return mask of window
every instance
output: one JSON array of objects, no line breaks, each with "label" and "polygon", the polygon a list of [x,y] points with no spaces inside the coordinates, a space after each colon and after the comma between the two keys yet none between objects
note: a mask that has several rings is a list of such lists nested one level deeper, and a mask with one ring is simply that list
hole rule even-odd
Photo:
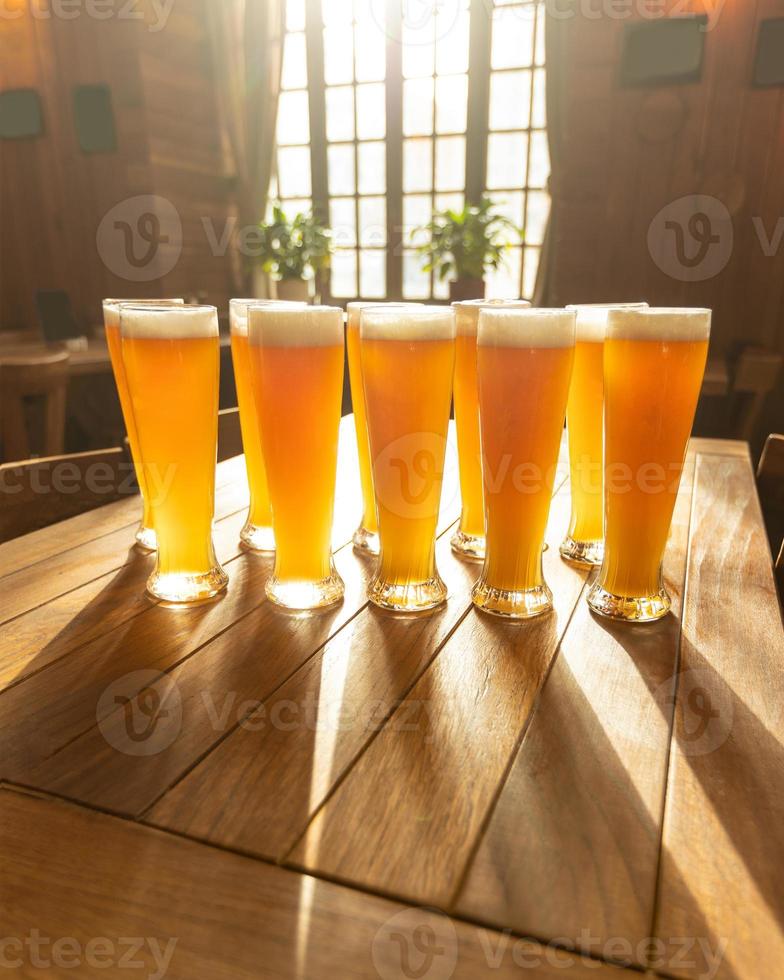
[{"label": "window", "polygon": [[421,260],[413,248],[424,239],[415,230],[430,221],[433,211],[477,200],[485,191],[518,226],[526,226],[525,241],[509,250],[504,267],[488,276],[488,296],[533,295],[542,241],[549,211],[549,157],[545,130],[544,0],[431,0],[408,6],[396,0],[287,0],[287,30],[278,126],[277,179],[270,190],[289,214],[312,207],[330,222],[336,247],[331,270],[330,294],[336,300],[392,298],[445,300],[449,287],[421,269]]}]

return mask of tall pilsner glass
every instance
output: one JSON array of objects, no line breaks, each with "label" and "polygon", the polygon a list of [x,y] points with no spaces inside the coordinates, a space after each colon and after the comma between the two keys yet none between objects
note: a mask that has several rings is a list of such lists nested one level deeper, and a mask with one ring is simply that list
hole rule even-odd
[{"label": "tall pilsner glass", "polygon": [[581,566],[601,566],[604,548],[603,445],[603,413],[604,409],[603,368],[604,343],[608,316],[612,309],[644,309],[647,303],[633,304],[581,305],[567,307],[577,314],[577,335],[574,366],[567,408],[567,424],[570,465],[571,511],[569,530],[559,549],[563,558]]},{"label": "tall pilsner glass", "polygon": [[450,308],[423,307],[417,308],[370,308],[362,311],[360,325],[362,370],[380,537],[380,554],[376,574],[367,591],[371,601],[382,608],[405,612],[417,612],[435,608],[445,600],[448,592],[438,573],[435,560],[435,545],[452,393],[455,327],[454,313]]},{"label": "tall pilsner glass", "polygon": [[276,552],[274,572],[266,587],[267,598],[284,607],[301,610],[329,606],[343,598],[344,586],[333,564],[331,542],[343,384],[344,350],[343,312],[339,308],[317,307],[251,306],[249,312],[250,366],[270,495]]},{"label": "tall pilsner glass", "polygon": [[248,330],[248,309],[250,305],[304,307],[306,303],[287,303],[283,301],[250,299],[233,299],[230,303],[230,321],[232,358],[238,402],[243,448],[250,494],[250,506],[247,520],[240,533],[240,539],[248,549],[262,553],[272,553],[275,547],[270,499],[256,409],[251,381]]},{"label": "tall pilsner glass", "polygon": [[158,300],[105,299],[103,303],[104,324],[109,353],[134,468],[142,499],[143,515],[141,523],[136,533],[136,543],[142,548],[148,551],[155,551],[157,546],[151,507],[149,503],[149,494],[146,488],[142,461],[121,349],[120,322],[120,306],[124,304],[168,306],[185,304],[183,299]]},{"label": "tall pilsner glass", "polygon": [[220,357],[217,309],[209,306],[121,306],[120,314],[122,352],[158,545],[156,566],[147,586],[149,594],[165,602],[178,603],[198,601],[213,597],[225,588],[229,578],[218,563],[212,542],[212,523],[214,515]]},{"label": "tall pilsner glass", "polygon": [[604,356],[605,414],[605,552],[600,574],[588,597],[589,606],[601,615],[632,622],[654,621],[666,615],[672,603],[663,583],[662,562],[707,359],[711,311],[704,309],[652,309],[610,312]]},{"label": "tall pilsner glass", "polygon": [[356,302],[348,304],[346,341],[353,411],[358,449],[358,458],[363,504],[363,514],[361,522],[353,536],[353,545],[357,551],[376,556],[379,552],[378,529],[368,435],[364,392],[361,369],[360,342],[360,316],[362,309],[374,307],[421,307],[420,303],[403,303],[399,304],[385,303]]},{"label": "tall pilsner glass", "polygon": [[575,315],[574,311],[537,309],[524,310],[486,309],[480,312],[477,347],[479,396],[486,518],[486,555],[482,574],[473,591],[473,603],[483,611],[513,619],[523,619],[543,614],[552,608],[552,595],[543,577],[542,554],[559,454],[573,362],[575,339]]},{"label": "tall pilsner glass", "polygon": [[477,375],[477,333],[479,316],[482,309],[499,307],[526,308],[531,306],[526,300],[475,300],[453,303],[456,315],[456,340],[454,386],[454,408],[456,424],[462,508],[460,526],[451,539],[452,551],[466,560],[483,561],[485,554],[485,518],[482,476]]}]

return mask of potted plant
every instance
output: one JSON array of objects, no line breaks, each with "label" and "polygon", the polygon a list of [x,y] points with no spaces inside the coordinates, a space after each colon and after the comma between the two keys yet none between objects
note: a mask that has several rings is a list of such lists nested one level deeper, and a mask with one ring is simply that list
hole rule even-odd
[{"label": "potted plant", "polygon": [[425,259],[423,271],[433,271],[440,280],[450,279],[450,301],[485,298],[484,276],[487,271],[497,269],[511,244],[510,234],[522,240],[525,232],[509,219],[495,210],[493,202],[485,196],[478,205],[465,205],[461,211],[449,209],[436,212],[429,224],[415,230],[414,235],[427,232],[430,240],[417,246],[417,252]]},{"label": "potted plant", "polygon": [[311,283],[317,283],[329,266],[332,250],[331,232],[311,213],[298,213],[290,220],[279,205],[274,205],[272,213],[272,220],[260,224],[261,235],[260,250],[263,270],[271,276],[276,285],[277,298],[308,301],[311,297]]}]

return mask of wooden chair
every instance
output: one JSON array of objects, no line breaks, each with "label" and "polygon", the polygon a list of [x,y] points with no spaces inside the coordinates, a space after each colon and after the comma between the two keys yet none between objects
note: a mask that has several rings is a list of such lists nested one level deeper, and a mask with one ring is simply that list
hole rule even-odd
[{"label": "wooden chair", "polygon": [[62,454],[64,446],[66,397],[69,374],[69,354],[66,350],[5,357],[0,364],[0,421],[4,458],[11,461],[28,459],[31,455],[31,445],[26,414],[26,406],[32,399],[43,402],[43,437],[40,452],[47,457]]},{"label": "wooden chair", "polygon": [[114,448],[92,452],[59,456],[0,465],[0,543],[4,542],[137,493],[132,464],[122,448]]},{"label": "wooden chair", "polygon": [[784,598],[784,435],[773,434],[768,437],[758,466],[757,477],[759,495],[766,527],[773,555],[780,595]]},{"label": "wooden chair", "polygon": [[243,449],[239,413],[239,409],[235,407],[219,411],[218,430],[218,462],[243,454]]}]

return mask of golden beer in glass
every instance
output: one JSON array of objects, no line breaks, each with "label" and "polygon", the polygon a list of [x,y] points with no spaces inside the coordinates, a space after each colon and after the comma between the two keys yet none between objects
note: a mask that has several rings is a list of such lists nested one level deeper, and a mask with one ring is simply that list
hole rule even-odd
[{"label": "golden beer in glass", "polygon": [[268,599],[286,608],[302,610],[329,606],[343,598],[344,585],[333,564],[331,540],[335,495],[344,365],[344,334],[342,309],[329,307],[250,306],[248,313],[251,375],[269,489],[276,546],[274,574],[265,587]]},{"label": "golden beer in glass", "polygon": [[499,300],[476,300],[452,303],[456,316],[456,337],[454,387],[454,409],[457,437],[459,472],[462,506],[460,525],[451,540],[452,551],[467,560],[482,561],[485,555],[485,517],[482,478],[477,371],[477,347],[476,342],[479,316],[481,309],[498,307],[529,308],[531,303],[521,300]]},{"label": "golden beer in glass", "polygon": [[360,325],[362,370],[381,550],[376,573],[367,591],[371,601],[382,608],[403,612],[418,612],[434,608],[445,600],[448,592],[436,568],[435,547],[451,403],[454,360],[455,317],[452,309],[435,307],[399,308],[369,308],[362,311]]},{"label": "golden beer in glass", "polygon": [[243,447],[250,494],[250,505],[247,521],[240,533],[241,540],[248,549],[262,553],[272,553],[275,549],[271,507],[256,408],[251,382],[248,331],[248,306],[253,305],[291,306],[295,308],[304,308],[305,303],[287,303],[275,300],[233,299],[230,303],[230,321],[232,358],[238,402]]},{"label": "golden beer in glass", "polygon": [[578,315],[574,365],[567,409],[567,428],[570,465],[571,514],[568,532],[560,547],[560,553],[566,560],[582,566],[601,566],[604,547],[603,445],[603,413],[604,409],[603,366],[604,342],[609,312],[614,309],[643,309],[647,304],[578,305],[567,307]]},{"label": "golden beer in glass", "polygon": [[143,305],[184,305],[183,299],[159,300],[135,300],[105,299],[103,305],[104,325],[108,348],[133,464],[142,499],[143,514],[141,523],[136,532],[136,543],[146,551],[156,551],[156,541],[151,508],[148,501],[149,495],[145,487],[143,467],[125,370],[122,358],[120,328],[120,306],[124,304]]},{"label": "golden beer in glass", "polygon": [[220,357],[217,310],[209,306],[123,306],[119,309],[123,359],[158,546],[156,565],[147,585],[149,594],[167,603],[187,603],[211,598],[226,588],[228,577],[216,559],[212,538],[212,524],[214,515]]},{"label": "golden beer in glass", "polygon": [[605,420],[605,553],[599,577],[587,596],[590,607],[602,615],[631,622],[654,621],[666,615],[672,605],[662,579],[662,562],[707,359],[711,317],[709,309],[650,309],[610,312],[604,356]]},{"label": "golden beer in glass", "polygon": [[483,309],[480,314],[477,344],[478,379],[486,522],[486,554],[481,576],[473,591],[473,602],[480,610],[511,619],[524,619],[543,614],[552,608],[552,595],[543,577],[542,555],[562,435],[574,355],[576,314],[570,310],[518,309]]},{"label": "golden beer in glass", "polygon": [[360,316],[362,309],[378,307],[420,307],[420,303],[387,303],[356,302],[348,304],[346,339],[351,393],[358,451],[358,458],[363,504],[363,517],[353,536],[353,546],[360,552],[376,556],[379,552],[378,528],[367,425],[364,390],[361,369],[360,340]]}]

